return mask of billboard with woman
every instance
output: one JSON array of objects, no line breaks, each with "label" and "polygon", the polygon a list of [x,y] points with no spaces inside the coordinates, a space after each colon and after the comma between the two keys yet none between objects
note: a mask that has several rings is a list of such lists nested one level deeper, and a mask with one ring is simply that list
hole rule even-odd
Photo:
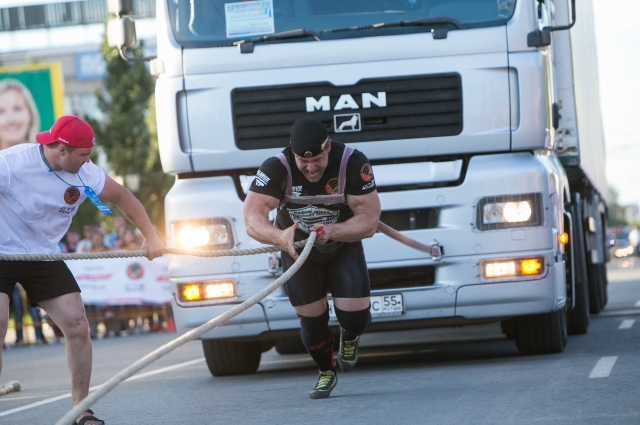
[{"label": "billboard with woman", "polygon": [[58,117],[63,116],[63,98],[62,77],[59,63],[38,63],[20,66],[0,67],[0,150],[13,146],[20,143],[35,142],[35,134],[50,128]]}]

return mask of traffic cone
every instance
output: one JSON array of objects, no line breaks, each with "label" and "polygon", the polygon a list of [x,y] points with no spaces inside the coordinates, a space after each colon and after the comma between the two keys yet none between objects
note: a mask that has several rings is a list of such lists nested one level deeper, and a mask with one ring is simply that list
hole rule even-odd
[{"label": "traffic cone", "polygon": [[173,317],[171,316],[170,315],[167,319],[167,332],[176,332],[176,329]]}]

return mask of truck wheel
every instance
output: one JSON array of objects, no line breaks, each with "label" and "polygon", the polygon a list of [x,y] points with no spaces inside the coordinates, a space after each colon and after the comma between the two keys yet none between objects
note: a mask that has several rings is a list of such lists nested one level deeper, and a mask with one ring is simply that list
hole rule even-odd
[{"label": "truck wheel", "polygon": [[258,369],[261,357],[261,342],[234,342],[223,340],[208,340],[202,340],[203,350],[207,365],[212,375],[216,377],[221,376],[248,374],[255,373]]},{"label": "truck wheel", "polygon": [[501,321],[501,330],[507,339],[512,340],[516,338],[516,319],[509,319],[507,320]]},{"label": "truck wheel", "polygon": [[[569,206],[569,211],[572,217],[572,228],[571,236],[573,239],[569,249],[574,249],[573,255],[574,261],[573,267],[575,276],[575,293],[571,295],[575,301],[575,305],[573,309],[569,308],[567,312],[567,329],[569,335],[583,334],[587,333],[590,320],[590,312],[589,293],[586,252],[584,239],[582,215],[582,205],[579,193],[572,194],[572,202]],[[572,269],[568,264],[568,270]]]},{"label": "truck wheel", "polygon": [[276,350],[279,354],[297,354],[306,353],[307,351],[300,337],[295,337],[285,338],[278,341],[275,346]]},{"label": "truck wheel", "polygon": [[603,275],[602,268],[604,268],[604,264],[591,264],[589,267],[589,287],[590,309],[591,314],[599,314],[606,304],[606,281],[602,278],[606,279],[606,270]]},{"label": "truck wheel", "polygon": [[563,351],[567,342],[566,309],[561,310],[549,313],[537,315],[522,316],[516,319],[516,344],[519,350],[523,354],[535,354],[558,353]]}]

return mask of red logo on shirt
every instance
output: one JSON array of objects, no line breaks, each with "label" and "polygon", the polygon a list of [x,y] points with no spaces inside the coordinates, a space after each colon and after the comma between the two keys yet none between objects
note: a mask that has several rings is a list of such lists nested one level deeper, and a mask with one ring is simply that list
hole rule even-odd
[{"label": "red logo on shirt", "polygon": [[338,177],[333,177],[335,178],[332,178],[326,183],[325,188],[326,192],[330,195],[339,193],[338,192],[338,188],[339,190],[338,183]]},{"label": "red logo on shirt", "polygon": [[374,178],[373,173],[371,167],[369,163],[366,163],[361,167],[360,174],[361,177],[364,182],[369,182]]},{"label": "red logo on shirt", "polygon": [[67,188],[64,195],[64,199],[67,204],[72,205],[77,202],[80,196],[80,192],[78,188],[72,187],[68,187],[70,188]]}]

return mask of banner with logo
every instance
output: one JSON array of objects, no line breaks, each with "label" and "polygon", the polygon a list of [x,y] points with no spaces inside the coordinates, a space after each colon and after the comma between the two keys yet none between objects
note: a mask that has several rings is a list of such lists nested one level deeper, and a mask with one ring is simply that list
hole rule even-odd
[{"label": "banner with logo", "polygon": [[145,258],[126,258],[66,261],[67,265],[76,279],[82,291],[81,295],[85,304],[110,305],[122,305],[161,304],[169,302],[171,298],[167,257],[165,256],[150,261]]},{"label": "banner with logo", "polygon": [[19,143],[35,142],[35,136],[37,132],[48,130],[58,118],[64,114],[63,80],[60,63],[36,63],[27,65],[0,67],[0,114],[11,118],[11,126],[0,124],[0,147],[9,147]]}]

